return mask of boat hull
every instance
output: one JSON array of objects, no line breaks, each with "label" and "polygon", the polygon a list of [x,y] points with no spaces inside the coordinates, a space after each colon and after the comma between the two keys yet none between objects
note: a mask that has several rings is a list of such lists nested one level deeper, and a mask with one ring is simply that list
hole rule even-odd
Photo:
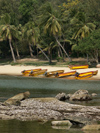
[{"label": "boat hull", "polygon": [[25,76],[29,76],[29,74],[31,71],[36,72],[41,70],[41,68],[37,69],[27,70],[23,70],[21,73]]},{"label": "boat hull", "polygon": [[55,77],[61,78],[62,77],[71,76],[75,75],[76,71],[73,71],[64,73],[56,74]]},{"label": "boat hull", "polygon": [[79,76],[77,77],[76,75],[75,79],[79,79],[77,80],[84,79],[90,78],[94,75],[93,74],[89,74],[87,75]]},{"label": "boat hull", "polygon": [[63,73],[65,71],[63,70],[59,70],[55,71],[46,72],[44,75],[47,77],[55,76],[57,74]]},{"label": "boat hull", "polygon": [[48,69],[44,69],[36,72],[31,72],[30,71],[29,76],[34,76],[43,75],[47,70]]},{"label": "boat hull", "polygon": [[89,65],[69,65],[69,68],[72,69],[85,69],[89,67]]}]

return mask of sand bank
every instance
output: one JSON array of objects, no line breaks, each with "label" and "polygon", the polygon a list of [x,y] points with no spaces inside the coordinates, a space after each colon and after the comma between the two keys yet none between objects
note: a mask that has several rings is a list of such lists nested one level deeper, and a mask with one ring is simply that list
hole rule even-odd
[{"label": "sand bank", "polygon": [[[24,66],[20,65],[22,66],[18,65],[14,66],[8,65],[3,65],[1,66],[0,67],[0,75],[9,75],[22,76],[22,75],[21,71],[26,70],[39,68],[43,69],[47,69],[49,71],[60,70],[64,70],[65,72],[69,72],[74,70],[71,70],[67,67],[61,67],[47,66]],[[94,76],[91,78],[88,79],[99,80],[100,80],[100,68],[89,68],[87,69],[77,69],[76,71],[80,73],[90,71],[98,70],[98,74]],[[67,78],[74,79],[74,76],[69,76],[71,77],[67,77]]]}]

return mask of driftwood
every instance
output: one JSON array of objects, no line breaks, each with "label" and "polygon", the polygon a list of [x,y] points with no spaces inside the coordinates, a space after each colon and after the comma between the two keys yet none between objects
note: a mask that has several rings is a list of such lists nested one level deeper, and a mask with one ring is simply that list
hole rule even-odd
[{"label": "driftwood", "polygon": [[60,101],[55,98],[31,98],[29,99],[28,99],[21,101],[21,105],[19,106],[12,105],[8,106],[4,106],[3,103],[0,103],[0,118],[3,119],[16,119],[24,121],[31,120],[40,120],[44,121],[51,120],[69,120],[71,123],[84,124],[84,125],[96,122],[96,121],[100,121],[100,106],[85,106],[72,104],[65,102]]}]

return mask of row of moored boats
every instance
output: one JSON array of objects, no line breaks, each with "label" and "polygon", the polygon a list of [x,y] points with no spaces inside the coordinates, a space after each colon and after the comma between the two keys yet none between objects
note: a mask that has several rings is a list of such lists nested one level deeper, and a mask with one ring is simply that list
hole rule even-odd
[{"label": "row of moored boats", "polygon": [[75,76],[75,79],[84,79],[89,78],[95,75],[97,75],[98,71],[99,70],[85,72],[83,73],[79,73],[75,70],[78,69],[85,69],[89,67],[88,65],[71,65],[68,67],[72,70],[74,70],[69,72],[64,72],[64,70],[49,71],[46,70],[48,69],[41,69],[41,68],[29,70],[23,70],[21,73],[25,76],[34,76],[34,77],[42,75],[46,77],[54,77],[61,78],[71,76]]}]

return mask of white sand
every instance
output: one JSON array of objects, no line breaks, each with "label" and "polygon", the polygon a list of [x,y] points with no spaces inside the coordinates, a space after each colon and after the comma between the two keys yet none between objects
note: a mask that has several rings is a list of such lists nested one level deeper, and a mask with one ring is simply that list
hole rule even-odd
[{"label": "white sand", "polygon": [[[15,66],[7,65],[3,65],[1,66],[0,67],[0,75],[14,75],[21,76],[22,75],[21,71],[25,70],[36,69],[36,68],[47,69],[49,71],[60,70],[64,70],[64,72],[69,72],[74,70],[71,70],[67,67],[60,67],[46,66],[37,66],[39,67],[35,66],[24,66],[20,65],[22,66],[17,65]],[[98,74],[94,76],[91,78],[88,79],[92,79],[96,80],[94,79],[100,80],[100,68],[90,68],[86,69],[81,69],[75,70],[80,73],[85,72],[91,71],[98,70]],[[74,79],[74,77],[73,76],[69,76],[68,78],[72,77],[70,78]]]}]

